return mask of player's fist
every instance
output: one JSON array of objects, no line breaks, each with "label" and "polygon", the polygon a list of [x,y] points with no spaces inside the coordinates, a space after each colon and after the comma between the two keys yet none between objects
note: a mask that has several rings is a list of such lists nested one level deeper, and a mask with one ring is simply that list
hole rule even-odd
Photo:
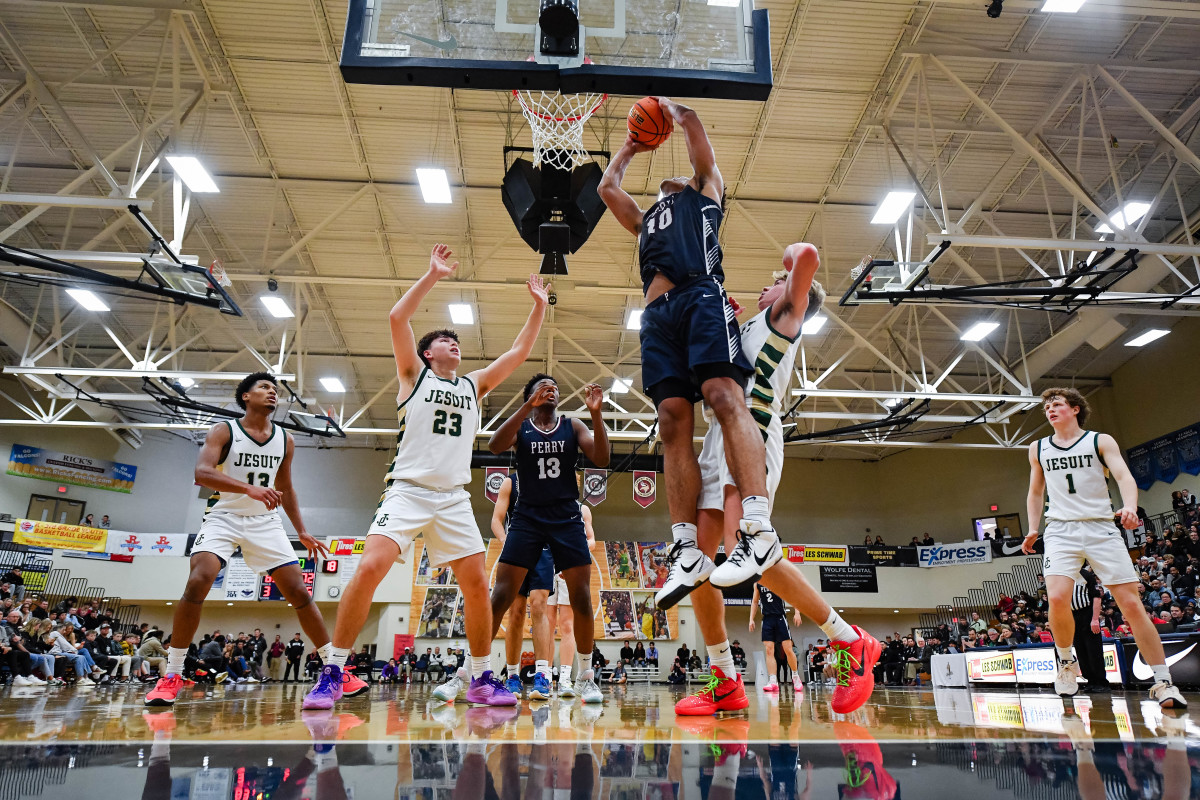
[{"label": "player's fist", "polygon": [[1035,531],[1028,534],[1024,539],[1022,545],[1022,551],[1027,554],[1033,554],[1035,545],[1039,535],[1039,533]]},{"label": "player's fist", "polygon": [[539,386],[530,399],[530,405],[535,408],[541,406],[546,405],[557,400],[558,391],[557,386],[552,383],[544,383]]},{"label": "player's fist", "polygon": [[454,273],[458,265],[458,261],[451,261],[453,253],[449,246],[440,243],[435,245],[431,253],[429,273],[439,280],[449,276]]},{"label": "player's fist", "polygon": [[263,503],[268,510],[273,510],[280,504],[282,497],[282,493],[276,489],[265,487],[250,485],[246,492],[247,495],[253,499]]},{"label": "player's fist", "polygon": [[734,312],[735,316],[740,316],[744,309],[738,301],[732,296],[727,296],[728,301],[730,305]]},{"label": "player's fist", "polygon": [[1118,519],[1122,527],[1128,530],[1132,530],[1136,528],[1140,525],[1140,520],[1136,511],[1127,507],[1123,507],[1117,513]]}]

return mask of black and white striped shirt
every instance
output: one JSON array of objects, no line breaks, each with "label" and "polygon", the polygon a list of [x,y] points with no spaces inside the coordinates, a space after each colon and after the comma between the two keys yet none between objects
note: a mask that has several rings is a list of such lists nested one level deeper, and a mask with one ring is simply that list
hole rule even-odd
[{"label": "black and white striped shirt", "polygon": [[1094,574],[1086,568],[1076,580],[1073,591],[1071,607],[1073,611],[1091,608],[1094,598],[1103,596]]}]

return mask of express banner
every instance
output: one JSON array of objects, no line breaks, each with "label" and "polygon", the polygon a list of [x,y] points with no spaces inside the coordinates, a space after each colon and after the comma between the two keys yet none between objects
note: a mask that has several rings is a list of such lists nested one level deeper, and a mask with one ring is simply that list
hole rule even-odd
[{"label": "express banner", "polygon": [[988,563],[992,562],[992,550],[989,544],[975,540],[961,543],[927,546],[921,546],[918,550],[919,567],[936,567],[955,566],[965,564]]},{"label": "express banner", "polygon": [[104,529],[25,519],[18,519],[14,527],[13,542],[20,544],[60,549],[90,552],[104,552],[109,531]]},{"label": "express banner", "polygon": [[[1025,556],[1022,550],[1023,538],[989,539],[993,559]],[[1034,553],[1044,553],[1044,539],[1039,537],[1034,546]]]},{"label": "express banner", "polygon": [[136,478],[137,466],[18,444],[13,444],[6,473],[12,475],[126,493],[131,493]]},{"label": "express banner", "polygon": [[1196,423],[1126,450],[1126,460],[1140,489],[1146,490],[1156,481],[1173,482],[1181,471],[1194,475],[1200,475],[1200,423]]},{"label": "express banner", "polygon": [[185,533],[134,533],[125,531],[109,530],[104,550],[108,553],[136,556],[183,556],[187,548],[189,535]]},{"label": "express banner", "polygon": [[896,547],[888,546],[849,546],[849,565],[862,566],[913,567],[918,566],[918,555],[917,548],[913,546]]},{"label": "express banner", "polygon": [[820,565],[820,580],[822,592],[879,593],[876,566],[834,566]]}]

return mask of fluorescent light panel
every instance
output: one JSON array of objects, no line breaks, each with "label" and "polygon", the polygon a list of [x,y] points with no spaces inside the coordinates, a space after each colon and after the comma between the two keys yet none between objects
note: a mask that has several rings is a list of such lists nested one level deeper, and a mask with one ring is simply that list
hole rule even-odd
[{"label": "fluorescent light panel", "polygon": [[276,295],[264,295],[260,297],[260,301],[265,308],[276,318],[289,318],[294,317],[294,313],[283,298]]},{"label": "fluorescent light panel", "polygon": [[178,379],[177,382],[185,389],[193,387],[197,383],[194,379],[185,376]]},{"label": "fluorescent light panel", "polygon": [[[1143,202],[1128,202],[1123,209],[1110,215],[1114,223],[1123,228],[1129,228],[1148,212],[1151,204]],[[1106,224],[1102,224],[1095,229],[1097,233],[1112,234],[1114,230]]]},{"label": "fluorescent light panel", "polygon": [[321,377],[320,382],[326,391],[337,393],[345,393],[345,387],[338,377]]},{"label": "fluorescent light panel", "polygon": [[211,176],[198,159],[193,156],[167,156],[166,160],[170,163],[175,173],[186,185],[188,189],[194,193],[218,193],[219,189]]},{"label": "fluorescent light panel", "polygon": [[629,330],[640,330],[642,317],[643,313],[643,309],[631,309],[628,313],[625,327]]},{"label": "fluorescent light panel", "polygon": [[1169,330],[1163,329],[1150,329],[1139,336],[1126,342],[1124,346],[1131,347],[1140,347],[1165,336],[1169,333]]},{"label": "fluorescent light panel", "polygon": [[741,4],[741,0],[708,0],[708,6],[725,7],[736,7]]},{"label": "fluorescent light panel", "polygon": [[612,394],[623,394],[628,393],[632,385],[632,379],[614,378],[611,390]]},{"label": "fluorescent light panel", "polygon": [[871,224],[894,224],[910,206],[916,196],[914,192],[900,191],[890,191],[880,205],[871,221]]},{"label": "fluorescent light panel", "polygon": [[805,335],[813,335],[819,332],[824,326],[828,320],[825,315],[818,313],[803,323],[801,331]]},{"label": "fluorescent light panel", "polygon": [[960,336],[961,341],[974,342],[982,340],[1000,327],[999,323],[993,322],[978,322]]},{"label": "fluorescent light panel", "polygon": [[474,324],[474,315],[472,305],[465,303],[452,303],[448,305],[450,314],[453,323],[459,325],[470,325]]},{"label": "fluorescent light panel", "polygon": [[82,307],[87,310],[97,312],[110,310],[109,306],[97,295],[89,290],[79,289],[66,289],[67,293]]},{"label": "fluorescent light panel", "polygon": [[416,173],[424,201],[431,204],[450,204],[452,200],[446,170],[439,168],[417,168]]},{"label": "fluorescent light panel", "polygon": [[1041,9],[1042,12],[1051,13],[1076,13],[1086,0],[1047,0]]}]

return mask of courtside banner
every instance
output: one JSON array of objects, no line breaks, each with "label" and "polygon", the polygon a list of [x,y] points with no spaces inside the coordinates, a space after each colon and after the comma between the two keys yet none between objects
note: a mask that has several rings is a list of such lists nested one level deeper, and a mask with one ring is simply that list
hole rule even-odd
[{"label": "courtside banner", "polygon": [[1015,660],[1012,650],[992,652],[981,652],[976,650],[965,653],[969,679],[973,683],[1014,683],[1016,676]]},{"label": "courtside banner", "polygon": [[343,538],[331,537],[327,539],[327,547],[331,556],[341,556],[362,555],[365,548],[365,539],[357,538]]},{"label": "courtside banner", "polygon": [[969,541],[957,544],[922,546],[918,549],[918,561],[920,567],[936,567],[955,566],[965,564],[988,563],[992,561],[992,549],[989,543],[977,541]]},{"label": "courtside banner", "polygon": [[911,567],[918,566],[917,546],[908,546],[898,547],[874,545],[870,546],[849,546],[849,564],[857,566],[868,566]]},{"label": "courtside banner", "polygon": [[24,519],[18,519],[14,528],[13,541],[18,544],[91,552],[104,552],[109,531],[104,529]]},{"label": "courtside banner", "polygon": [[[1195,687],[1200,686],[1200,634],[1195,633],[1180,637],[1163,638],[1166,661],[1175,684],[1181,686]],[[1129,641],[1123,644],[1125,658],[1132,680],[1139,683],[1150,683],[1153,679],[1153,671],[1133,642]],[[1108,665],[1106,652],[1106,670]]]},{"label": "courtside banner", "polygon": [[[1002,538],[989,540],[993,559],[1028,556],[1022,550],[1023,538]],[[1039,536],[1034,546],[1034,553],[1040,554],[1044,552],[1044,538]]]},{"label": "courtside banner", "polygon": [[134,533],[109,529],[105,549],[106,553],[139,556],[184,556],[188,541],[188,533]]},{"label": "courtside banner", "polygon": [[125,493],[131,493],[136,476],[137,466],[44,449],[26,445],[13,444],[7,468],[7,474]]},{"label": "courtside banner", "polygon": [[838,566],[820,565],[820,574],[821,592],[827,592],[879,593],[876,566]]},{"label": "courtside banner", "polygon": [[844,546],[804,546],[803,563],[839,565],[846,565],[848,561],[848,548]]},{"label": "courtside banner", "polygon": [[607,470],[601,469],[587,468],[584,475],[583,488],[584,500],[593,506],[597,506],[606,499],[607,483]]},{"label": "courtside banner", "polygon": [[509,472],[508,468],[504,467],[487,467],[485,473],[485,494],[490,501],[496,503],[498,499],[498,495],[504,481],[507,477]]},{"label": "courtside banner", "polygon": [[[1054,648],[1050,646],[1045,647],[1019,648],[1013,650],[1017,682],[1023,684],[1035,684],[1048,685],[1054,682],[1057,670]],[[1105,643],[1101,646],[1108,683],[1121,683],[1121,677],[1117,659],[1116,645],[1112,643]]]}]

